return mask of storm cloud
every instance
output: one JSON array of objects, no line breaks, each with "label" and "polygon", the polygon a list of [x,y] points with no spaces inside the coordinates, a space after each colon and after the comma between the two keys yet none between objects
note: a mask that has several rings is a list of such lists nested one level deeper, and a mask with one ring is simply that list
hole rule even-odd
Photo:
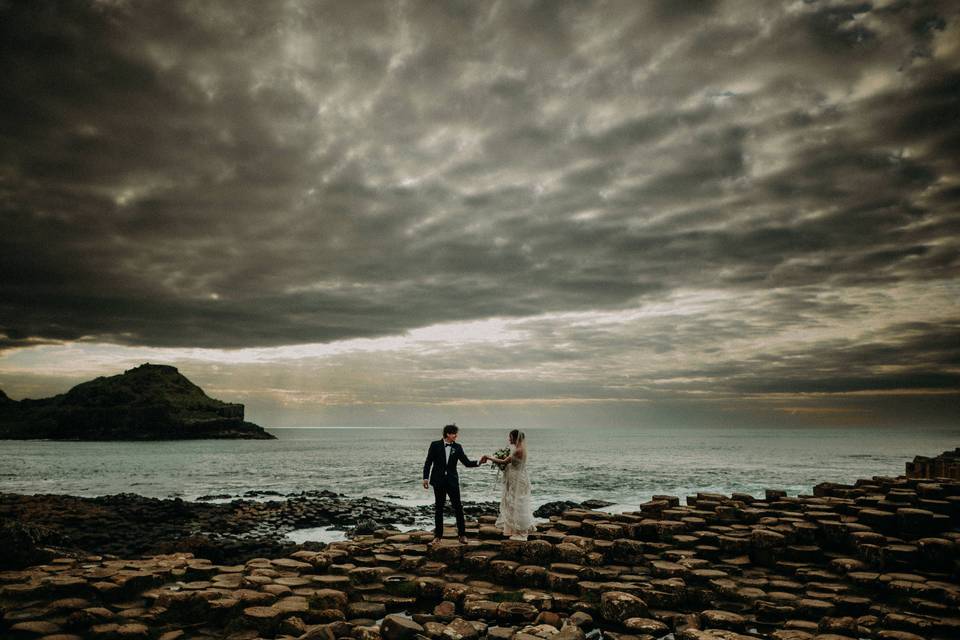
[{"label": "storm cloud", "polygon": [[[384,381],[397,402],[530,398],[634,401],[708,393],[717,399],[876,392],[958,392],[960,333],[960,9],[951,2],[618,2],[388,3],[91,1],[0,3],[0,352],[8,355],[77,344],[176,349],[260,349],[404,336],[421,328],[500,319],[519,338],[509,350],[467,341],[441,353],[387,352],[360,368],[412,382],[406,392]],[[383,401],[371,374],[347,393],[358,402]],[[436,386],[447,367],[471,370]],[[7,375],[24,371],[8,358]]]}]

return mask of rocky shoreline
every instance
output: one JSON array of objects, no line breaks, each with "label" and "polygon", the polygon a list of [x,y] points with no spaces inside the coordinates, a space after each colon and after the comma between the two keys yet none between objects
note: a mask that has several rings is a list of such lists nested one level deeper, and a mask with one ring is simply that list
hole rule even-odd
[{"label": "rocky shoreline", "polygon": [[[738,638],[911,640],[960,637],[960,481],[878,477],[848,485],[820,484],[810,494],[793,497],[770,490],[762,500],[746,495],[658,496],[635,512],[613,514],[579,507],[553,515],[526,541],[504,539],[490,514],[471,517],[467,546],[448,540],[429,548],[430,532],[382,527],[351,540],[227,562],[179,549],[147,558],[114,558],[100,553],[62,554],[25,569],[0,572],[0,637],[63,640],[79,638],[230,638],[234,640],[273,638],[380,640],[581,640],[608,637],[614,640]],[[236,501],[227,505],[182,503],[194,522],[222,525],[244,509],[265,509],[287,523],[291,513],[319,511],[321,503],[375,512],[374,503],[323,493],[286,499],[286,507]],[[65,498],[47,520],[68,527],[71,515]],[[5,515],[28,497],[0,496]],[[86,508],[119,506],[117,496],[84,504]],[[154,520],[177,515],[164,503]],[[40,505],[20,512],[40,515]],[[77,521],[92,523],[92,513]]]},{"label": "rocky shoreline", "polygon": [[[0,493],[0,523],[7,523],[0,531],[0,569],[14,568],[46,561],[53,552],[43,552],[41,547],[53,547],[56,552],[80,556],[91,553],[127,558],[184,551],[221,563],[240,563],[256,557],[285,555],[312,544],[297,545],[285,536],[299,529],[326,527],[350,535],[368,534],[383,527],[411,526],[433,520],[433,505],[405,506],[371,498],[352,498],[329,491],[308,491],[292,494],[263,491],[251,491],[228,502],[208,502],[213,499],[222,500],[233,496],[203,496],[195,502],[178,499],[156,499],[133,494],[121,494],[92,498],[53,494],[31,495]],[[464,502],[467,517],[495,514],[499,504],[491,502]],[[546,513],[553,512],[559,505],[547,505]],[[17,534],[22,542],[18,545],[10,543]],[[34,544],[23,545],[31,538],[35,539]]]}]

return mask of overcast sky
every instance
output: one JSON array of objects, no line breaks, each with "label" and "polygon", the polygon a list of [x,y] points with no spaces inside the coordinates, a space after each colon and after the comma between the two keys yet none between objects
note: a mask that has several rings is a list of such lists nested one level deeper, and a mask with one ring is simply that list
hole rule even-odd
[{"label": "overcast sky", "polygon": [[248,417],[264,425],[421,425],[682,424],[955,425],[960,423],[960,9],[956,2],[420,2],[0,1],[0,387],[13,398],[42,397],[146,361],[173,364],[216,397],[248,404]]}]

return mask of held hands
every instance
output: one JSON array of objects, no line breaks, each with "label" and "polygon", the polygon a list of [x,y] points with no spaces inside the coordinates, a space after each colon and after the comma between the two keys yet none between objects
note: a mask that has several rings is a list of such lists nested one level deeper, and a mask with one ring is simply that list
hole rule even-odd
[{"label": "held hands", "polygon": [[489,462],[489,458],[487,455],[483,455],[480,459],[479,464],[485,464],[488,460]]}]

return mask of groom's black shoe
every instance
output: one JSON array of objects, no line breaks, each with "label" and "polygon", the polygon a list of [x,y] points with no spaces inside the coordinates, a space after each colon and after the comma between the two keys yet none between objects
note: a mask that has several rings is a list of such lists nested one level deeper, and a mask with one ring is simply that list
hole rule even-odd
[{"label": "groom's black shoe", "polygon": [[466,536],[459,536],[459,542],[462,544],[467,544],[468,542]]}]

